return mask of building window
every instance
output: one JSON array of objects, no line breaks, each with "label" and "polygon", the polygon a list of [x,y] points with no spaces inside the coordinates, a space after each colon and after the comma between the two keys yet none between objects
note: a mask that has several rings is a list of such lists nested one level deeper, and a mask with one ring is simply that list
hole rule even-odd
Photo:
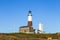
[{"label": "building window", "polygon": [[23,31],[26,32],[26,30]]}]

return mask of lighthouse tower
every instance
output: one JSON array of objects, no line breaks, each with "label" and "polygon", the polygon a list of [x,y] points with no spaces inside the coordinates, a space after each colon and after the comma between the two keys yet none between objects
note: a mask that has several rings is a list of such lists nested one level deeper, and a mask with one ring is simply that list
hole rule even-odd
[{"label": "lighthouse tower", "polygon": [[32,15],[31,11],[28,11],[28,21],[27,26],[21,26],[19,31],[22,33],[34,33],[34,30],[32,24]]},{"label": "lighthouse tower", "polygon": [[32,12],[30,10],[28,13],[28,25],[27,26],[29,27],[29,31],[30,33],[33,32],[34,28],[33,30],[32,21]]},{"label": "lighthouse tower", "polygon": [[28,13],[28,27],[32,27],[32,14],[30,10]]}]

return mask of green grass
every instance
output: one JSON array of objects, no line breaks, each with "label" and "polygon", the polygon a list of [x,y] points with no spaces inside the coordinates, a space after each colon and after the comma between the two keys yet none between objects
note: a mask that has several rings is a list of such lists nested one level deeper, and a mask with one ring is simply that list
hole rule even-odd
[{"label": "green grass", "polygon": [[51,38],[56,39],[60,38],[60,34],[55,33],[57,34],[32,34],[20,33],[3,33],[1,34],[0,35],[0,40],[40,40],[40,38],[47,39],[49,37],[53,37]]}]

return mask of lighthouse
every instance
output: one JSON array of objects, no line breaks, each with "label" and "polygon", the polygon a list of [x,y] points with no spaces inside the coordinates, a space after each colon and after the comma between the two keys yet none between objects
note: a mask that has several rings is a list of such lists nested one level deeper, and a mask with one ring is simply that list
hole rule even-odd
[{"label": "lighthouse", "polygon": [[32,22],[32,12],[30,11],[28,11],[28,21],[27,26],[21,26],[19,31],[22,33],[36,33],[34,31],[36,30],[33,29]]},{"label": "lighthouse", "polygon": [[30,10],[28,13],[28,27],[32,27],[32,12]]}]

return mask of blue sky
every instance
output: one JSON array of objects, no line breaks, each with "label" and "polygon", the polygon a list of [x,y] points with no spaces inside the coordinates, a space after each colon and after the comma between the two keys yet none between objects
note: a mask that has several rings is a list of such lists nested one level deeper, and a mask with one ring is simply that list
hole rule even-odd
[{"label": "blue sky", "polygon": [[44,27],[44,31],[47,32],[52,32],[52,33],[56,32],[60,32],[60,0],[0,0],[0,32],[5,32],[3,33],[10,32],[18,32],[19,31],[19,27],[23,25],[26,26],[27,24],[28,18],[27,14],[28,16],[28,11],[31,10],[32,11],[33,19],[33,27],[36,29],[38,29],[38,25],[39,23],[43,23]]}]

